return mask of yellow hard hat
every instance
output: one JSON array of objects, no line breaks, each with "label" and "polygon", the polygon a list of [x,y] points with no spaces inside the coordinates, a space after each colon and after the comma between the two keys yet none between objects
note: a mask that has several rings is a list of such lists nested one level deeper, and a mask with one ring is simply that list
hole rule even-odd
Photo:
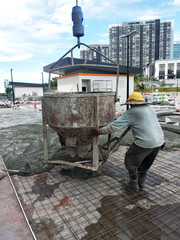
[{"label": "yellow hard hat", "polygon": [[126,100],[126,104],[130,104],[134,105],[138,104],[137,105],[143,104],[147,104],[147,102],[145,102],[141,93],[137,92],[133,92],[132,95],[131,93],[127,101]]}]

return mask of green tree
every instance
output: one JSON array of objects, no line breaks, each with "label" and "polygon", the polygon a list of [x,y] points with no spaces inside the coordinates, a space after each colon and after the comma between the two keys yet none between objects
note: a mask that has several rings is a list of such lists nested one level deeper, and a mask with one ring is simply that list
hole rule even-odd
[{"label": "green tree", "polygon": [[57,78],[52,78],[51,82],[50,83],[51,87],[57,87]]},{"label": "green tree", "polygon": [[144,83],[139,83],[136,85],[136,89],[139,91],[144,92],[145,88],[145,87]]},{"label": "green tree", "polygon": [[166,86],[165,81],[166,80],[163,80],[160,85],[160,87],[165,87]]},{"label": "green tree", "polygon": [[137,84],[143,80],[143,77],[141,75],[137,74],[135,74],[134,78],[134,82]]},{"label": "green tree", "polygon": [[13,93],[12,92],[12,88],[8,88],[10,87],[6,88],[7,99],[9,96],[9,94]]},{"label": "green tree", "polygon": [[134,77],[135,89],[138,91],[146,91],[146,82],[150,79],[146,76],[144,76],[142,75],[136,74]]}]

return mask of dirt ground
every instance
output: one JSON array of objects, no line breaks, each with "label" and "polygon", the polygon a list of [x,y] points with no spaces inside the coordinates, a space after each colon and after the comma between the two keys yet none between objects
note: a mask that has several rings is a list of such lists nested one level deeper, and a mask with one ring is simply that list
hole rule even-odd
[{"label": "dirt ground", "polygon": [[[22,109],[18,110],[10,109],[0,109],[0,153],[8,169],[17,169],[17,170],[25,168],[26,163],[29,163],[32,173],[32,174],[39,173],[47,171],[53,167],[53,165],[46,165],[42,163],[43,159],[43,142],[42,119],[42,112],[38,109],[29,108],[27,109]],[[180,135],[169,131],[164,130],[165,139],[166,145],[163,151],[172,151],[176,149],[180,149]],[[60,145],[58,137],[56,133],[48,126],[48,139],[49,149],[52,151]],[[130,131],[124,138],[121,143],[121,145],[130,145],[133,141],[133,137]],[[102,143],[106,140],[107,136],[100,136],[100,142]],[[120,137],[122,131],[117,133]]]}]

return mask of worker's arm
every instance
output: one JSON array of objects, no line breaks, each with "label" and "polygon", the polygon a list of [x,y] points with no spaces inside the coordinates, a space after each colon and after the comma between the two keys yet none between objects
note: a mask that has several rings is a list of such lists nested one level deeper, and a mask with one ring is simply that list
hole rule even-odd
[{"label": "worker's arm", "polygon": [[92,136],[95,136],[107,134],[115,132],[121,129],[130,125],[130,119],[128,111],[126,112],[117,119],[114,121],[110,123],[106,126],[99,129],[96,128],[92,129]]}]

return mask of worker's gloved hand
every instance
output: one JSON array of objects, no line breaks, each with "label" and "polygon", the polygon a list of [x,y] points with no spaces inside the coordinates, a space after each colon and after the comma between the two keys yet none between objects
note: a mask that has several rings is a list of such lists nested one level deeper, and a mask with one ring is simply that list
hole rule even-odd
[{"label": "worker's gloved hand", "polygon": [[93,128],[91,131],[91,135],[94,137],[99,135],[99,131],[98,128]]}]

